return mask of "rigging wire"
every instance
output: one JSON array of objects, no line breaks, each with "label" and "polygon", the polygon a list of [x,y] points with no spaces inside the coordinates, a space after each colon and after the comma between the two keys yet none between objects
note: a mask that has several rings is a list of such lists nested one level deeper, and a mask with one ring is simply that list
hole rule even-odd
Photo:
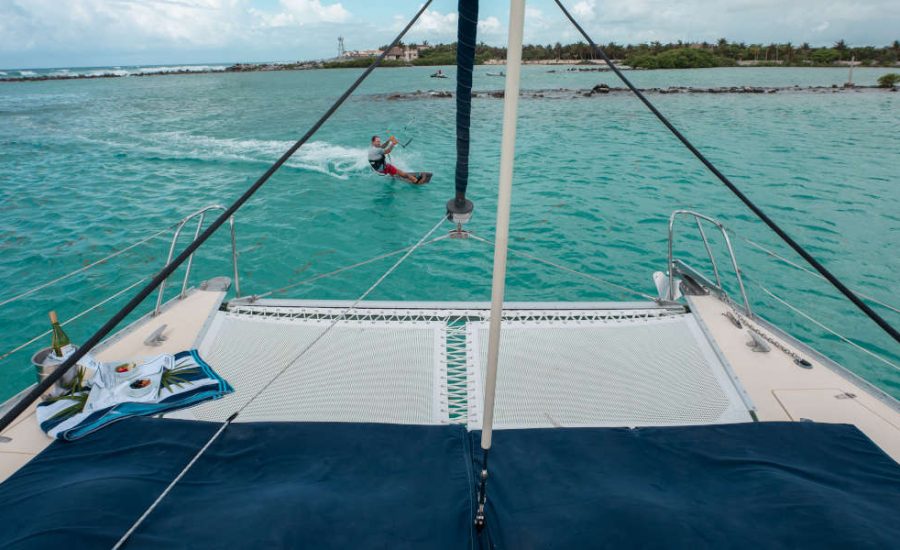
[{"label": "rigging wire", "polygon": [[[61,323],[60,326],[65,326],[111,301],[119,297],[126,292],[131,290],[140,284],[146,281],[149,277],[144,277],[122,290]],[[52,328],[37,336],[0,356],[0,360],[2,360],[52,333]]]},{"label": "rigging wire", "polygon": [[[740,238],[752,246],[781,261],[795,268],[824,280],[826,279],[818,273],[779,255],[775,252],[745,237]],[[900,314],[900,309],[873,297],[856,290],[853,291],[858,295],[866,299],[875,304]]]},{"label": "rigging wire", "polygon": [[826,279],[873,321],[900,344],[900,333],[877,313],[873,310],[826,268],[807,252],[800,244],[795,241],[736,186],[693,145],[631,82],[592,39],[559,0],[554,0],[564,14],[587,41],[591,47],[606,63],[609,67],[682,144],[759,218]]},{"label": "rigging wire", "polygon": [[[339,268],[332,271],[316,275],[312,277],[295,282],[280,288],[257,295],[254,295],[233,303],[238,303],[245,300],[251,303],[269,296],[286,292],[288,290],[342,273],[375,262],[379,260],[388,258],[404,252],[418,245],[412,245],[376,256],[360,262]],[[432,239],[421,245],[423,247],[442,240],[449,238],[449,234]]]},{"label": "rigging wire", "polygon": [[219,428],[157,498],[132,525],[114,546],[113,550],[121,548],[136,530],[206,451],[234,420],[255,400],[334,328],[344,318],[352,311],[392,273],[416,250],[425,244],[426,240],[445,222],[446,218],[443,214],[440,220],[414,245],[386,271],[364,292],[348,307],[335,317],[329,325],[311,342],[293,358],[286,362],[285,366],[236,411],[224,421]]},{"label": "rigging wire", "polygon": [[820,328],[828,332],[846,343],[896,370],[900,371],[900,366],[860,345],[823,324],[808,314],[797,308],[778,296],[761,284],[757,283],[760,289],[774,299],[789,309],[813,323]]},{"label": "rigging wire", "polygon": [[137,307],[164,281],[226,222],[240,208],[261,188],[282,165],[321,128],[361,84],[381,63],[389,51],[396,46],[431,4],[434,0],[426,0],[414,16],[389,45],[299,140],[284,153],[272,166],[197,237],[171,262],[162,268],[158,274],[136,295],[77,350],[41,382],[33,388],[0,419],[0,432],[7,427],[49,388],[54,384],[79,360],[108,334],[132,311]]},{"label": "rigging wire", "polygon": [[[528,253],[509,248],[508,251],[513,254],[527,258],[559,269],[574,274],[584,277],[589,279],[630,293],[641,297],[654,302],[657,299],[649,295],[587,273],[581,272],[549,260],[546,260]],[[476,234],[469,232],[470,237],[488,244],[494,246],[493,242]]]},{"label": "rigging wire", "polygon": [[179,222],[177,222],[125,248],[119,250],[107,256],[57,278],[39,285],[31,289],[10,298],[0,301],[0,307],[21,299],[43,289],[90,269],[124,253],[159,236],[177,226]]}]

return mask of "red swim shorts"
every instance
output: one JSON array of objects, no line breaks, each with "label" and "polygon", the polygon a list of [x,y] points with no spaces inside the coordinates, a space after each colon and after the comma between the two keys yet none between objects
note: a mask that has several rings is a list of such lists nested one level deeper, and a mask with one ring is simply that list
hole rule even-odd
[{"label": "red swim shorts", "polygon": [[383,173],[389,175],[393,176],[397,175],[398,171],[397,168],[392,165],[388,163],[386,163],[383,170]]}]

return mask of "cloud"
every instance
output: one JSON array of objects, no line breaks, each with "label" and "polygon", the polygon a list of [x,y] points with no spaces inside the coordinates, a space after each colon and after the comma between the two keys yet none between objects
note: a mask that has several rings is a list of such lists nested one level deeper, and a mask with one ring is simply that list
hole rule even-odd
[{"label": "cloud", "polygon": [[571,11],[579,20],[586,21],[592,21],[596,16],[595,10],[596,4],[596,0],[582,0],[573,6]]},{"label": "cloud", "polygon": [[[248,60],[249,52],[265,50],[264,59],[294,58],[302,52],[304,39],[309,52],[311,41],[316,40],[314,47],[323,48],[316,34],[298,34],[290,29],[301,27],[309,29],[350,22],[353,16],[342,3],[331,0],[282,0],[266,9],[253,6],[255,0],[68,0],[64,3],[54,0],[0,0],[0,66],[53,66],[116,63],[132,61],[147,62],[234,60]],[[38,64],[27,60],[36,58],[42,59]]]},{"label": "cloud", "polygon": [[455,34],[457,25],[457,14],[454,12],[443,14],[437,11],[428,9],[424,11],[414,26],[412,31],[419,33],[425,33],[442,35]]},{"label": "cloud", "polygon": [[479,20],[478,25],[478,31],[479,35],[498,35],[505,32],[505,28],[497,17],[491,16],[483,20]]},{"label": "cloud", "polygon": [[352,15],[340,3],[323,5],[320,0],[280,0],[280,11],[272,13],[250,7],[247,11],[253,18],[251,24],[260,27],[269,28],[300,27],[322,23],[340,23],[349,20]]},{"label": "cloud", "polygon": [[[403,27],[422,0],[396,0],[380,4],[355,0],[65,0],[0,0],[0,67],[66,66],[308,59],[334,56],[338,34],[346,37],[348,49],[368,49],[386,43]],[[651,41],[713,41],[721,37],[753,43],[777,41],[829,45],[842,38],[850,45],[886,45],[896,39],[900,19],[895,0],[793,0],[721,0],[715,4],[705,0],[565,0],[574,15],[598,42],[637,43]],[[526,10],[525,42],[531,43],[573,42],[581,39],[551,0],[530,0]],[[455,2],[446,2],[442,11],[428,9],[406,39],[410,41],[449,42],[456,39]],[[479,37],[489,44],[504,45],[507,26],[506,4],[482,1]]]},{"label": "cloud", "polygon": [[[895,39],[900,21],[900,13],[896,9],[896,0],[869,0],[854,2],[843,0],[795,0],[786,4],[783,0],[721,0],[715,4],[704,0],[603,0],[569,0],[566,4],[575,17],[592,37],[599,42],[638,43],[650,41],[712,41],[721,37],[746,42],[807,42],[820,45],[830,44],[842,38],[852,45],[884,45]],[[526,40],[540,43],[580,39],[571,32],[572,26],[561,17],[551,16],[549,8],[546,15],[526,22]]]},{"label": "cloud", "polygon": [[[449,41],[455,41],[457,34],[458,16],[456,12],[444,13],[429,9],[424,11],[420,18],[408,33],[407,38],[412,41],[425,39],[430,42]],[[484,35],[495,37],[505,36],[506,26],[495,16],[491,16],[478,20],[478,28],[479,40]],[[393,29],[398,32],[405,26],[409,19],[409,15],[395,15]]]}]

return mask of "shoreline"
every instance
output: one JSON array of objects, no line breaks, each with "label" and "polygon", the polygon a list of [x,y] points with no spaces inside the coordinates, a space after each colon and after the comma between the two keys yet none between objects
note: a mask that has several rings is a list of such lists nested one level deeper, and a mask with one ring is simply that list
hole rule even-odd
[{"label": "shoreline", "polygon": [[[668,94],[760,94],[791,93],[810,93],[814,94],[831,93],[877,93],[882,92],[886,93],[897,92],[898,88],[883,88],[876,86],[808,86],[802,87],[797,85],[781,87],[739,86],[705,87],[675,86],[663,88],[658,87],[638,88],[642,93],[663,95]],[[605,84],[599,84],[591,88],[579,89],[561,88],[530,90],[520,90],[520,97],[531,99],[577,99],[611,94],[632,93],[628,87],[610,87]],[[455,97],[452,91],[417,91],[407,93],[397,92],[381,94],[373,94],[376,98],[389,101],[431,99],[447,99]],[[504,96],[504,90],[472,91],[472,99],[496,98],[501,100]]]},{"label": "shoreline", "polygon": [[[220,69],[191,70],[187,69],[119,74],[113,72],[96,74],[54,74],[27,76],[0,76],[0,83],[37,82],[72,80],[84,80],[139,77],[196,75],[226,73],[267,72],[317,70],[327,70],[345,68],[352,69],[360,67],[338,67],[322,62],[297,62],[293,63],[239,63]],[[546,72],[550,73],[581,72],[611,72],[610,68],[604,64],[594,63],[561,63],[556,60],[527,61],[526,65],[538,66],[557,67]],[[819,66],[799,65],[736,65],[729,67],[697,67],[692,70],[731,68],[749,69],[764,68],[782,68],[786,69],[799,68],[832,69],[847,70],[845,65],[823,65]],[[693,68],[679,69],[645,69],[616,64],[617,68],[624,71],[691,70]],[[885,69],[899,69],[896,65],[877,65],[864,68]],[[503,68],[506,63],[484,63],[478,66]],[[410,68],[414,65],[392,66],[384,68]],[[452,65],[434,65],[434,67],[443,67]],[[419,65],[418,67],[432,67],[429,65]]]}]

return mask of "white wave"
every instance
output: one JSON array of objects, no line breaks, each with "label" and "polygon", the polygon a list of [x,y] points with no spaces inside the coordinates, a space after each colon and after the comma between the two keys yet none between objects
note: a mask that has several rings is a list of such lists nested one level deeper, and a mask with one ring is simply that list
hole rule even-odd
[{"label": "white wave", "polygon": [[227,66],[221,65],[183,65],[181,66],[169,66],[147,67],[142,67],[135,70],[133,74],[155,74],[177,72],[200,72],[223,71],[227,68]]},{"label": "white wave", "polygon": [[0,76],[7,76],[7,73],[3,71],[0,71]]},{"label": "white wave", "polygon": [[[224,72],[228,67],[224,65],[180,65],[178,66],[166,66],[134,67],[124,68],[120,66],[95,68],[84,70],[75,70],[68,68],[57,69],[45,74],[49,76],[90,77],[116,76],[123,77],[134,75],[147,75],[183,72]],[[21,70],[17,72],[20,77],[35,77],[40,75],[33,71]],[[0,71],[1,76],[7,74]]]},{"label": "white wave", "polygon": [[[142,147],[145,151],[171,158],[188,158],[202,160],[224,160],[270,164],[280,157],[283,153],[293,145],[294,141],[220,138],[193,135],[182,132],[171,132],[151,135],[152,141]],[[347,147],[322,141],[313,141],[305,144],[287,161],[286,166],[322,173],[338,179],[345,180],[352,176],[368,173],[370,169],[367,158],[368,146]],[[401,152],[392,156],[392,162],[402,169],[406,169],[407,154]],[[362,136],[365,145],[367,136]]]},{"label": "white wave", "polygon": [[80,75],[89,76],[127,76],[131,73],[129,71],[121,69],[117,70],[103,69],[97,69],[78,74]]}]

